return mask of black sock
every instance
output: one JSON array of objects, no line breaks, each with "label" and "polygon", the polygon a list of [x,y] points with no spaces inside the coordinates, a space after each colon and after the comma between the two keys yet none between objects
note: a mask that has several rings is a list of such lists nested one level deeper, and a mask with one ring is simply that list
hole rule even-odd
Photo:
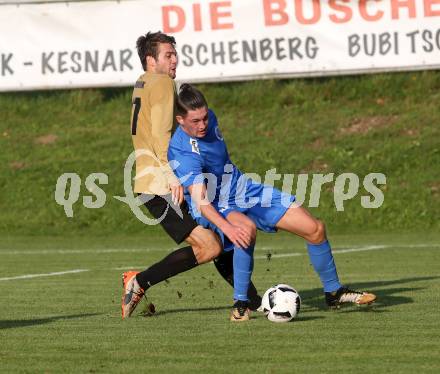
[{"label": "black sock", "polygon": [[[233,281],[233,250],[226,252],[224,252],[214,260],[214,264],[217,270],[224,279],[233,287],[234,282]],[[252,281],[250,282],[248,292],[248,296],[250,300],[255,300],[258,296],[258,292]]]},{"label": "black sock", "polygon": [[144,271],[137,274],[136,278],[140,286],[146,291],[151,286],[176,275],[196,267],[198,263],[193,251],[192,247],[188,246],[188,247],[181,248],[174,251],[167,256]]}]

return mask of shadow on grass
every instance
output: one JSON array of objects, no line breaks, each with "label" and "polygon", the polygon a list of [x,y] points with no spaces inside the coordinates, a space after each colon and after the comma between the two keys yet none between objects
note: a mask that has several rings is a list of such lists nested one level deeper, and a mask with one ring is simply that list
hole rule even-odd
[{"label": "shadow on grass", "polygon": [[[374,292],[377,296],[377,301],[371,306],[365,306],[361,308],[357,307],[344,311],[345,312],[372,311],[378,311],[378,309],[384,309],[393,306],[412,303],[413,299],[406,296],[400,296],[396,294],[411,291],[415,291],[423,289],[425,287],[409,287],[381,288],[381,287],[430,280],[439,279],[439,276],[432,276],[428,277],[420,277],[406,278],[387,281],[363,282],[349,284],[348,287],[357,290],[362,290]],[[303,304],[306,308],[314,310],[328,310],[325,304],[324,296],[320,288],[300,291]]]},{"label": "shadow on grass", "polygon": [[[440,276],[430,276],[428,277],[420,277],[406,278],[386,281],[364,282],[353,283],[348,285],[349,288],[374,292],[377,296],[377,301],[371,306],[364,306],[360,307],[354,306],[348,306],[339,311],[344,313],[357,312],[371,312],[382,313],[387,311],[386,308],[398,305],[413,303],[413,299],[409,297],[396,295],[400,293],[424,289],[424,287],[405,287],[381,288],[390,286],[415,282],[439,279]],[[300,291],[303,306],[302,310],[307,312],[314,311],[328,311],[325,301],[323,293],[321,288]],[[204,312],[230,310],[232,306],[226,306],[216,307],[182,308],[158,311],[153,315],[143,313],[139,314],[144,317],[156,316],[162,316],[175,313],[200,312]],[[305,316],[300,314],[295,320],[299,322],[325,318],[324,316]]]},{"label": "shadow on grass", "polygon": [[[140,314],[141,316],[148,317],[153,317],[162,316],[168,314],[177,313],[196,312],[217,311],[230,310],[232,306],[224,306],[220,307],[212,307],[190,308],[183,308],[167,310],[157,312],[153,315]],[[324,318],[323,316],[307,316],[299,315],[294,321],[299,323]],[[256,316],[260,317],[258,316],[264,317],[262,313],[255,312],[251,312],[251,318]]]},{"label": "shadow on grass", "polygon": [[80,314],[60,316],[56,316],[52,317],[35,319],[23,320],[0,320],[0,330],[4,329],[15,328],[26,327],[38,325],[55,322],[59,320],[66,320],[101,315],[101,313],[91,313],[87,314]]},{"label": "shadow on grass", "polygon": [[[206,312],[213,311],[230,310],[232,306],[223,306],[221,307],[211,307],[191,308],[182,308],[166,310],[156,312],[153,316],[160,316],[168,314],[176,313],[197,312]],[[150,315],[146,315],[142,314],[142,316],[148,317]]]},{"label": "shadow on grass", "polygon": [[289,322],[293,323],[291,322],[297,323],[306,322],[314,320],[326,318],[323,316],[305,316],[300,313],[298,316],[291,321]]}]

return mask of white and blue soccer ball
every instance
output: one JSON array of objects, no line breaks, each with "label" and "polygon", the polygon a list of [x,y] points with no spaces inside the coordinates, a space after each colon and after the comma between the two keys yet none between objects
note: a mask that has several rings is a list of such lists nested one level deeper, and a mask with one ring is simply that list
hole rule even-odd
[{"label": "white and blue soccer ball", "polygon": [[300,311],[301,303],[301,299],[299,293],[291,286],[284,284],[278,284],[268,289],[263,296],[261,306],[264,313],[268,319],[273,322],[288,322],[295,318]]}]

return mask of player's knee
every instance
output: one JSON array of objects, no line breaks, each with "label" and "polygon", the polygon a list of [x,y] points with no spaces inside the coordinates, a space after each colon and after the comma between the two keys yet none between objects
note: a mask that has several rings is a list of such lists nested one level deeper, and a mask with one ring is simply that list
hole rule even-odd
[{"label": "player's knee", "polygon": [[207,239],[204,244],[205,250],[203,251],[203,255],[201,259],[204,263],[212,261],[220,255],[222,251],[222,247],[220,239],[212,231],[208,230],[209,231],[209,235]]},{"label": "player's knee", "polygon": [[325,230],[325,226],[323,222],[319,220],[316,220],[312,231],[308,236],[308,238],[306,238],[310,243],[315,244],[319,244],[325,241],[326,237]]},{"label": "player's knee", "polygon": [[187,241],[192,247],[197,260],[199,264],[203,264],[212,260],[220,255],[222,249],[220,241],[216,235],[210,230],[200,227],[198,227],[190,236]]}]

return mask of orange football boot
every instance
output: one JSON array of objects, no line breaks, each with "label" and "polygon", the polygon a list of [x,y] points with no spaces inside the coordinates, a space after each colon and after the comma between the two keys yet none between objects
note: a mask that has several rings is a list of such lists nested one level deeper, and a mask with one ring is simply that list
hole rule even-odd
[{"label": "orange football boot", "polygon": [[140,302],[145,293],[138,283],[136,279],[136,275],[139,272],[133,271],[123,272],[122,278],[123,292],[121,304],[122,312],[122,319],[125,319],[131,316],[139,302]]}]

